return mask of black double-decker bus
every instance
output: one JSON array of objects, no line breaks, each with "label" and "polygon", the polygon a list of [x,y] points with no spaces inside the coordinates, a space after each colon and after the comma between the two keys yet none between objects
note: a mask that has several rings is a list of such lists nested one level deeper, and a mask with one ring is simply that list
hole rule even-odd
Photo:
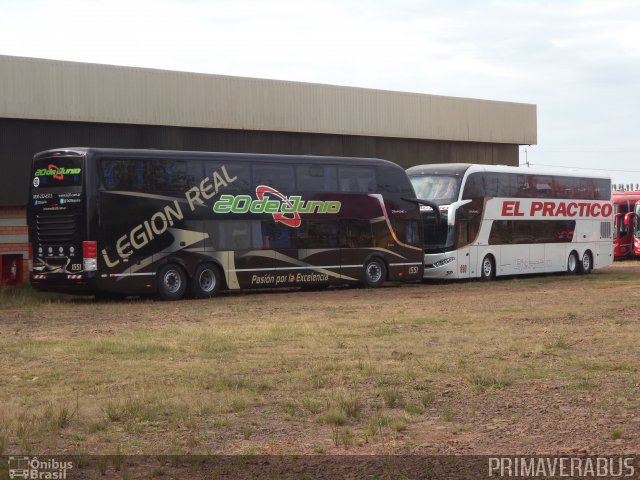
[{"label": "black double-decker bus", "polygon": [[132,295],[156,294],[165,299],[178,299],[187,294],[200,298],[211,297],[221,289],[240,289],[317,286],[345,283],[360,283],[373,288],[387,281],[420,280],[423,274],[423,244],[419,207],[410,200],[415,196],[412,185],[402,168],[388,161],[375,159],[90,148],[64,148],[38,153],[34,159],[28,219],[30,246],[34,260],[30,280],[35,289],[73,293]]}]

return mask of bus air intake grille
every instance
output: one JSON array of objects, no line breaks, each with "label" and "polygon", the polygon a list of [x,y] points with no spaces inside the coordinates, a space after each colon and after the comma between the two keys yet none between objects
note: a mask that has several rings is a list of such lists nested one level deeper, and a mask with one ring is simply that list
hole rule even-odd
[{"label": "bus air intake grille", "polygon": [[74,215],[36,215],[36,233],[40,246],[58,246],[73,243],[75,239],[76,227],[76,220]]}]

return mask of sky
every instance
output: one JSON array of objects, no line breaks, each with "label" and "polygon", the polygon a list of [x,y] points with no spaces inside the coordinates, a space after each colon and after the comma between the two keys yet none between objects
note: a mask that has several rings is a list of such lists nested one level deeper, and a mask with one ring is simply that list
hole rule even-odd
[{"label": "sky", "polygon": [[640,135],[637,122],[640,114],[640,0],[449,0],[318,0],[314,1],[296,0],[0,0],[0,54],[307,82],[537,104],[538,144],[520,147],[520,163],[609,171],[615,183],[640,183]]}]

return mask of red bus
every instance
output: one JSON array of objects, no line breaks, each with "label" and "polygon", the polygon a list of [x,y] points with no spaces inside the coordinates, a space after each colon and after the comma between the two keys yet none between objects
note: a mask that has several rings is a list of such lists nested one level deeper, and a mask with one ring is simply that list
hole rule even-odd
[{"label": "red bus", "polygon": [[633,257],[634,255],[634,236],[635,238],[635,256],[640,255],[640,245],[638,225],[638,218],[636,206],[640,203],[640,191],[614,191],[612,194],[612,199],[614,206],[614,256],[616,260]]},{"label": "red bus", "polygon": [[640,257],[640,200],[636,202],[635,213],[636,214],[635,218],[636,222],[634,238],[634,252],[636,257]]}]

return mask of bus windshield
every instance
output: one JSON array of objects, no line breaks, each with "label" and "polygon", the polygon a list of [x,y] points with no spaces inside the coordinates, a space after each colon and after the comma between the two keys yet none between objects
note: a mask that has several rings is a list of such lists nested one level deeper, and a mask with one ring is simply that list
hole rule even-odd
[{"label": "bus windshield", "polygon": [[428,207],[421,207],[421,211],[424,231],[424,245],[425,253],[441,253],[452,249],[455,247],[454,243],[455,239],[454,232],[454,227],[447,224],[447,211],[440,210],[441,220],[438,224],[435,215],[432,209]]},{"label": "bus windshield", "polygon": [[640,236],[640,201],[636,203],[635,212],[636,216],[635,231],[636,236]]},{"label": "bus windshield", "polygon": [[448,205],[456,201],[458,198],[461,181],[459,177],[444,175],[418,175],[409,177],[416,193],[417,198],[430,200],[438,205]]}]

